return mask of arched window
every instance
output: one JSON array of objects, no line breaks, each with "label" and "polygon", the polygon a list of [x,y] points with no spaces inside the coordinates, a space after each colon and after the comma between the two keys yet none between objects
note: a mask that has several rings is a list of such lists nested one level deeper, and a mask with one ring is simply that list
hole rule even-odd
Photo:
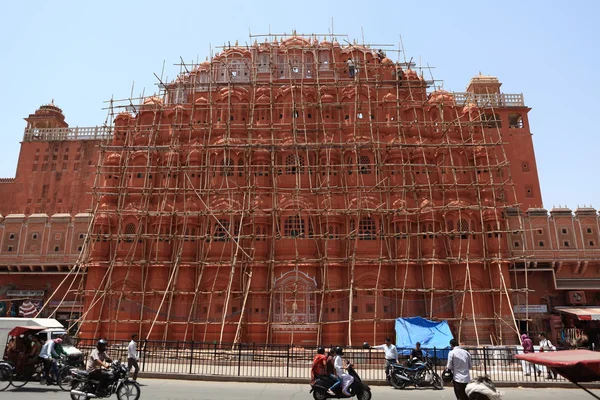
[{"label": "arched window", "polygon": [[270,57],[268,53],[262,53],[264,54],[260,54],[259,58],[258,71],[260,73],[269,72],[270,70]]},{"label": "arched window", "polygon": [[290,237],[303,238],[305,235],[305,226],[304,221],[299,215],[295,215],[286,218],[284,222],[284,237]]},{"label": "arched window", "polygon": [[255,240],[258,241],[264,240],[265,239],[261,237],[261,231],[260,227],[257,227],[255,233]]},{"label": "arched window", "polygon": [[324,71],[329,70],[330,68],[330,53],[326,51],[323,51],[319,52],[319,70]]},{"label": "arched window", "polygon": [[289,62],[289,66],[292,78],[293,77],[298,76],[302,76],[302,61],[300,56],[288,56]]},{"label": "arched window", "polygon": [[359,173],[362,174],[370,174],[371,172],[371,160],[369,156],[365,155],[361,155],[359,158]]},{"label": "arched window", "polygon": [[243,158],[239,158],[238,161],[238,176],[241,177],[243,176],[244,168],[244,162]]},{"label": "arched window", "polygon": [[459,219],[457,228],[460,234],[462,240],[463,239],[467,239],[468,237],[469,227],[469,223],[468,221],[464,219]]},{"label": "arched window", "polygon": [[221,160],[221,164],[220,175],[223,176],[232,176],[233,174],[233,169],[235,164],[231,158],[225,158]]},{"label": "arched window", "polygon": [[376,224],[374,220],[369,217],[361,218],[359,222],[359,240],[376,240]]},{"label": "arched window", "polygon": [[313,59],[312,55],[308,54],[305,54],[305,63],[304,74],[306,78],[310,78],[312,77],[313,69]]},{"label": "arched window", "polygon": [[215,228],[214,241],[218,241],[222,242],[229,241],[230,234],[229,233],[229,229],[230,225],[229,220],[221,219],[220,219],[216,225]]},{"label": "arched window", "polygon": [[231,60],[228,66],[228,70],[231,81],[248,81],[248,73],[242,60]]},{"label": "arched window", "polygon": [[135,224],[131,223],[127,223],[129,224],[126,224],[124,232],[126,236],[124,240],[126,242],[133,242],[133,235],[137,234],[136,233],[136,228]]},{"label": "arched window", "polygon": [[304,174],[305,159],[302,155],[290,154],[286,157],[286,168],[285,170],[287,175],[296,174]]},{"label": "arched window", "polygon": [[448,232],[450,232],[454,231],[454,225],[453,220],[448,220],[447,223],[447,228]]},{"label": "arched window", "polygon": [[423,232],[423,239],[425,239],[428,237],[431,239],[433,239],[435,235],[434,234],[434,229],[433,224],[428,224],[425,226],[426,225],[422,226],[425,228],[425,232]]}]

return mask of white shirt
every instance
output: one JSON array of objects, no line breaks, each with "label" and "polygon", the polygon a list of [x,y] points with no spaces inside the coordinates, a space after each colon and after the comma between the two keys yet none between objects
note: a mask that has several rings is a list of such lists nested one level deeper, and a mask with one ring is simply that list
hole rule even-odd
[{"label": "white shirt", "polygon": [[133,340],[131,340],[128,346],[128,358],[132,358],[136,360],[138,360],[138,354],[136,348],[136,342]]},{"label": "white shirt", "polygon": [[50,359],[53,358],[52,354],[54,351],[54,346],[55,344],[53,340],[48,340],[42,347],[41,351],[40,352],[39,357],[46,359]]},{"label": "white shirt", "polygon": [[352,59],[348,59],[347,61],[347,65],[350,67],[354,67],[354,63]]},{"label": "white shirt", "polygon": [[383,345],[375,346],[372,348],[380,350],[384,350],[385,354],[385,358],[388,360],[393,360],[397,362],[398,360],[398,354],[396,346],[392,344],[388,345],[384,344]]},{"label": "white shirt", "polygon": [[547,339],[543,339],[539,341],[541,342],[540,343],[539,345],[541,349],[542,347],[544,351],[555,351],[556,349],[554,345]]},{"label": "white shirt", "polygon": [[341,356],[337,355],[336,356],[334,360],[334,367],[336,371],[336,375],[340,377],[346,373],[343,367],[343,361]]},{"label": "white shirt", "polygon": [[470,383],[470,370],[472,366],[471,357],[470,353],[463,349],[457,346],[449,352],[447,366],[445,367],[453,372],[453,381],[460,383]]}]

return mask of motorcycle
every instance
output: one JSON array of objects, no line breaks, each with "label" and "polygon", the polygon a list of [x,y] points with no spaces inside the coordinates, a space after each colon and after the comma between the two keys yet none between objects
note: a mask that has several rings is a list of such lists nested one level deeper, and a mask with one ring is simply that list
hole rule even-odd
[{"label": "motorcycle", "polygon": [[316,382],[311,385],[310,393],[312,393],[315,400],[322,400],[330,398],[349,398],[356,396],[358,400],[371,400],[371,391],[369,386],[363,383],[360,377],[350,362],[347,367],[347,371],[354,379],[353,383],[349,386],[348,390],[352,396],[347,396],[343,394],[341,385],[337,386],[334,391],[334,395],[329,395],[328,390],[335,382],[333,379],[328,376],[321,377],[316,380]]},{"label": "motorcycle", "polygon": [[90,379],[88,371],[73,369],[71,371],[71,386],[70,395],[72,400],[85,400],[93,398],[107,398],[116,393],[118,400],[138,400],[142,391],[138,383],[128,378],[128,369],[120,361],[116,360],[111,363],[109,371],[108,387],[106,391],[102,393],[98,392],[99,379]]},{"label": "motorcycle", "polygon": [[390,382],[393,387],[397,389],[404,389],[407,385],[422,386],[427,386],[431,385],[435,389],[443,389],[443,383],[442,379],[435,371],[433,363],[431,359],[427,357],[424,362],[415,358],[405,365],[401,364],[392,364],[390,368]]},{"label": "motorcycle", "polygon": [[479,376],[469,383],[466,388],[465,391],[467,395],[470,400],[501,400],[502,396],[501,392],[497,390],[497,389],[491,380],[486,376]]}]

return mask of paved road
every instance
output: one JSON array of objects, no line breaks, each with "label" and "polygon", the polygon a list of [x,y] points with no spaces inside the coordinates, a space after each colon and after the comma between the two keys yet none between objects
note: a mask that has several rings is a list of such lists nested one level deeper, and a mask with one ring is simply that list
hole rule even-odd
[{"label": "paved road", "polygon": [[[286,384],[239,383],[187,381],[144,379],[139,382],[143,384],[141,400],[185,400],[189,399],[200,400],[275,400],[290,399],[309,400],[313,398],[308,392],[308,385]],[[515,399],[522,400],[592,400],[591,396],[579,389],[548,389],[544,388],[534,389],[502,388],[505,400]],[[454,400],[452,388],[447,388],[442,391],[434,391],[430,389],[423,389],[419,390],[411,389],[399,391],[389,387],[372,387],[373,400],[435,400],[443,399]],[[0,392],[0,399],[13,400],[69,400],[68,392],[62,392],[53,388],[48,389],[38,384],[29,384],[23,388],[16,390],[11,388],[4,392]],[[595,394],[600,395],[600,390],[596,390]],[[111,400],[116,400],[116,396],[112,396]]]}]

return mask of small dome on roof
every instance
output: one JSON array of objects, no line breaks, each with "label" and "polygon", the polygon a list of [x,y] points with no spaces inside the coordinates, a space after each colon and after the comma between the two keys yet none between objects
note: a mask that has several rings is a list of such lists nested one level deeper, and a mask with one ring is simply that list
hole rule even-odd
[{"label": "small dome on roof", "polygon": [[120,165],[121,161],[121,155],[117,153],[111,153],[106,156],[104,163],[104,165],[109,166],[116,166]]},{"label": "small dome on roof", "polygon": [[150,105],[154,104],[158,105],[162,104],[162,99],[157,96],[152,96],[145,98],[143,102],[144,105]]},{"label": "small dome on roof", "polygon": [[420,80],[419,76],[418,76],[417,72],[411,69],[408,69],[403,71],[403,78],[406,80]]},{"label": "small dome on roof", "polygon": [[132,118],[132,115],[129,113],[125,111],[122,112],[121,112],[115,117],[115,121],[120,120],[128,120]]},{"label": "small dome on roof", "polygon": [[37,111],[48,111],[52,112],[61,113],[62,115],[62,109],[57,106],[54,104],[54,100],[52,99],[51,103],[40,106],[36,112],[37,114]]},{"label": "small dome on roof", "polygon": [[380,62],[383,64],[389,64],[387,65],[393,64],[393,61],[390,59],[386,57]]},{"label": "small dome on roof", "polygon": [[463,111],[462,109],[463,114],[469,113],[472,114],[474,113],[479,114],[480,112],[479,108],[476,103],[477,102],[467,101],[463,107]]},{"label": "small dome on roof", "polygon": [[433,92],[429,95],[428,103],[432,103],[437,104],[452,105],[456,105],[454,97],[451,93],[444,90],[437,90]]},{"label": "small dome on roof", "polygon": [[282,47],[293,46],[310,46],[311,44],[309,40],[305,38],[294,34],[294,35],[282,41],[281,44]]}]

